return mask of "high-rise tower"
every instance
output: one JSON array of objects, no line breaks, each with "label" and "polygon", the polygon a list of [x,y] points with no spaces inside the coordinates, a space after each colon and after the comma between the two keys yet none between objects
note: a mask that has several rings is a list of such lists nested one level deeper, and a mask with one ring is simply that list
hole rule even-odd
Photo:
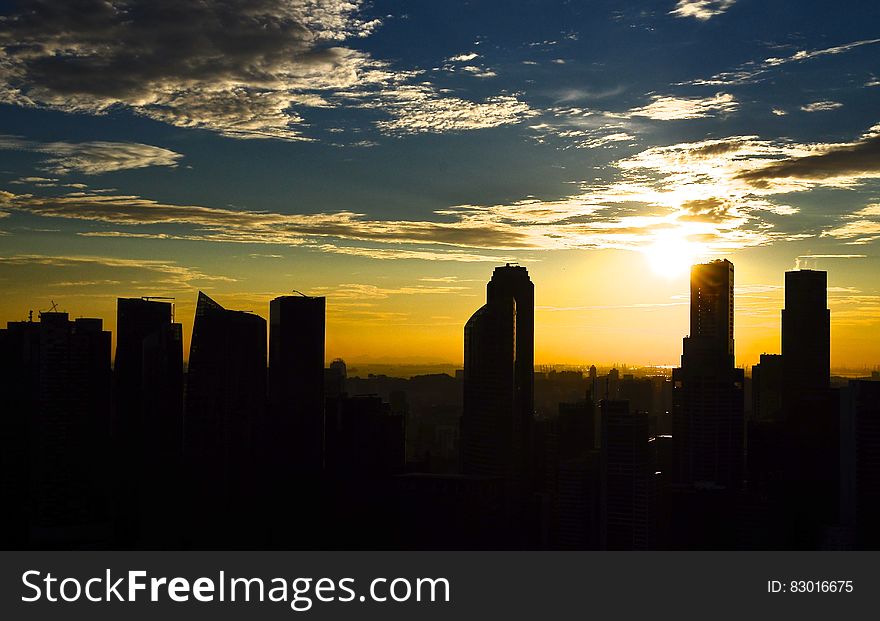
[{"label": "high-rise tower", "polygon": [[191,343],[186,394],[184,451],[191,480],[191,526],[197,545],[229,545],[232,540],[238,545],[255,543],[249,522],[258,514],[254,506],[260,495],[260,469],[264,455],[261,449],[261,440],[264,436],[264,418],[266,395],[266,323],[263,318],[246,312],[227,310],[203,293],[199,292]]},{"label": "high-rise tower", "polygon": [[502,267],[496,267],[490,281],[487,285],[487,304],[512,299],[516,305],[516,364],[515,368],[517,399],[522,419],[531,420],[534,412],[534,285],[530,279],[527,269],[521,266],[507,264]]},{"label": "high-rise tower", "polygon": [[726,259],[693,266],[691,271],[690,336],[684,338],[681,366],[673,371],[673,439],[675,447],[675,480],[679,483],[709,485],[735,490],[741,485],[743,462],[743,370],[734,367],[733,264]]},{"label": "high-rise tower", "polygon": [[525,267],[508,265],[496,269],[487,287],[487,303],[470,318],[464,329],[464,407],[462,421],[462,468],[464,473],[504,477],[519,491],[526,490],[529,476],[529,450],[534,408],[534,286]]},{"label": "high-rise tower", "polygon": [[828,389],[830,376],[830,311],[827,307],[827,271],[796,270],[785,272],[785,307],[782,311],[782,346],[784,385],[790,394],[795,395]]},{"label": "high-rise tower", "polygon": [[117,340],[114,370],[115,386],[115,402],[116,500],[118,507],[116,536],[121,546],[147,544],[148,530],[155,535],[158,521],[168,523],[177,516],[167,516],[167,507],[178,504],[169,496],[175,488],[172,482],[181,475],[183,431],[183,354],[182,325],[173,322],[173,306],[170,302],[139,298],[118,298],[117,303]]},{"label": "high-rise tower", "polygon": [[325,341],[325,297],[280,296],[270,302],[269,340],[269,399],[273,433],[279,446],[277,452],[283,463],[278,465],[289,473],[317,475],[323,469],[324,451],[324,363]]}]

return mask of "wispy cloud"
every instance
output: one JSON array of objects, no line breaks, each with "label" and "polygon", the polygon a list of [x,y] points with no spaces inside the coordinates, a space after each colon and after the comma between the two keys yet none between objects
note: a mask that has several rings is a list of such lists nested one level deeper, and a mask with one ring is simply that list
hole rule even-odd
[{"label": "wispy cloud", "polygon": [[[840,225],[825,232],[825,235],[844,240],[851,245],[865,245],[880,238],[880,204],[870,204],[848,215]],[[861,257],[865,255],[852,255]]]},{"label": "wispy cloud", "polygon": [[628,112],[628,116],[640,116],[663,121],[701,118],[721,114],[730,114],[738,108],[738,103],[732,95],[725,93],[719,93],[712,97],[702,98],[690,98],[656,95],[652,97],[651,103],[645,106],[632,109]]},{"label": "wispy cloud", "polygon": [[79,279],[55,282],[50,286],[63,287],[86,286],[97,286],[101,284],[120,284],[131,290],[171,291],[180,290],[191,290],[218,282],[235,282],[235,279],[222,275],[206,273],[194,267],[181,265],[173,261],[150,259],[137,259],[88,255],[54,256],[39,254],[13,254],[0,257],[0,266],[13,266],[18,270],[31,266],[53,269],[60,274],[69,273],[81,277],[88,269],[90,274],[97,273],[106,273],[113,274],[114,278],[83,280]]},{"label": "wispy cloud", "polygon": [[352,283],[343,283],[330,287],[319,287],[311,289],[314,295],[331,295],[337,299],[386,299],[393,296],[430,295],[442,295],[455,294],[469,287],[442,284],[389,287],[384,287],[372,284]]},{"label": "wispy cloud", "polygon": [[771,70],[792,63],[799,63],[821,57],[842,54],[863,46],[880,43],[880,38],[855,41],[831,47],[812,50],[800,50],[788,56],[780,57],[771,57],[761,60],[746,62],[734,70],[720,73],[708,78],[702,78],[683,83],[691,85],[731,85],[752,83],[765,79]]},{"label": "wispy cloud", "polygon": [[435,97],[431,90],[425,87],[403,87],[385,93],[381,99],[370,107],[380,107],[389,112],[393,118],[375,123],[379,129],[390,134],[438,133],[463,131],[490,128],[517,123],[536,114],[528,105],[512,95],[502,95],[494,96],[480,102],[475,102],[454,97]]},{"label": "wispy cloud", "polygon": [[[617,178],[607,182],[584,183],[577,194],[549,201],[533,197],[507,203],[451,205],[419,220],[380,220],[352,211],[298,214],[165,203],[140,197],[108,193],[72,192],[57,197],[0,192],[0,210],[93,223],[95,228],[80,234],[90,236],[196,240],[223,243],[278,244],[376,259],[415,259],[439,261],[500,261],[522,253],[531,260],[547,250],[611,248],[660,252],[669,247],[690,247],[704,253],[715,254],[770,242],[821,234],[823,230],[788,232],[776,229],[776,222],[799,211],[782,200],[783,195],[816,187],[851,187],[880,174],[877,153],[880,137],[874,127],[852,143],[800,144],[787,140],[770,141],[753,136],[738,136],[648,148],[612,163]],[[880,234],[880,219],[875,205],[867,205],[824,234],[862,244]]]},{"label": "wispy cloud", "polygon": [[190,232],[178,234],[161,231],[128,233],[124,231],[96,232],[96,235],[173,238],[222,242],[236,242],[299,245],[313,239],[330,238],[390,243],[431,244],[462,247],[507,249],[539,247],[540,239],[526,230],[521,230],[507,224],[461,215],[452,222],[427,221],[371,220],[352,212],[296,214],[236,210],[190,205],[172,205],[135,196],[99,195],[77,192],[60,196],[44,197],[0,191],[0,209],[19,211],[41,216],[132,226],[186,225],[194,229]]},{"label": "wispy cloud", "polygon": [[835,110],[842,107],[843,103],[832,101],[817,101],[801,106],[800,109],[805,112],[818,112]]},{"label": "wispy cloud", "polygon": [[[100,174],[122,170],[135,169],[156,166],[175,167],[183,155],[168,149],[139,143],[96,141],[79,143],[63,142],[40,142],[7,135],[0,135],[0,149],[33,152],[48,155],[40,167],[45,171],[60,175],[78,172],[89,175]],[[46,182],[54,182],[58,180],[36,177],[31,177],[22,181],[35,183]]]}]

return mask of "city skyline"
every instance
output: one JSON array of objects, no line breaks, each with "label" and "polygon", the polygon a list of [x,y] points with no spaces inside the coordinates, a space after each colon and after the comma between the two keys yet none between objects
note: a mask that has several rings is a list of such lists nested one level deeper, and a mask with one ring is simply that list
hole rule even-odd
[{"label": "city skyline", "polygon": [[[328,349],[325,355],[326,360],[341,359],[368,367],[372,364],[392,368],[396,366],[417,368],[422,367],[439,367],[462,368],[464,353],[459,361],[430,358],[401,359],[396,360],[378,356],[374,357],[368,356],[360,359],[347,357],[342,352]],[[586,359],[563,361],[539,360],[536,355],[535,367],[580,367],[585,369],[594,364],[604,368],[627,367],[657,369],[671,369],[678,365],[677,361],[629,361],[614,357],[610,360]],[[142,302],[155,307],[169,307],[166,311],[183,330],[182,338],[184,363],[188,365],[191,341],[191,334],[187,334],[185,317],[182,321],[177,309],[179,302],[175,298],[144,296],[139,298],[114,297],[114,302]],[[267,321],[270,314],[270,302],[276,304],[281,299],[321,301],[322,308],[326,307],[327,312],[332,309],[332,293],[328,304],[325,297],[310,296],[298,291],[291,295],[267,294],[266,308],[259,311],[251,309],[235,310]],[[776,317],[776,325],[770,329],[775,331],[779,344],[774,348],[761,351],[760,357],[779,354],[782,350],[782,342],[784,327],[784,288],[780,293],[782,304]],[[751,372],[751,367],[759,363],[759,357],[744,360],[735,354],[740,346],[734,347],[733,343],[738,341],[736,334],[737,319],[735,319],[732,326],[733,338],[730,344],[735,356],[735,366],[746,369],[747,374]],[[851,375],[857,376],[867,370],[876,370],[880,365],[844,366],[835,366],[831,363],[831,371],[844,376]],[[115,310],[110,316],[96,317],[104,322],[107,331],[111,333],[113,352],[117,351],[117,341],[116,326],[119,312]],[[39,311],[30,310],[22,317],[11,321],[24,321],[43,312],[66,312],[72,317],[84,317],[70,312],[52,299],[50,308]],[[787,283],[791,275],[799,273],[821,275],[823,286],[827,281],[827,272],[804,267],[784,272],[783,277]],[[538,353],[541,349],[541,331],[534,330],[534,350]],[[692,326],[695,318],[688,316],[695,311],[685,308],[679,313],[683,315],[685,325],[689,320]],[[334,341],[332,324],[325,329],[321,328],[327,342]],[[826,330],[833,335],[835,320],[832,311],[826,310],[830,318]],[[741,289],[733,285],[731,299],[739,300],[750,295],[737,293]],[[211,304],[218,304],[203,292],[199,290],[197,300],[207,299]],[[827,304],[831,301],[830,288],[822,286]],[[525,269],[509,263],[505,265],[509,269]],[[460,342],[460,332],[468,321],[463,321],[458,330],[458,337]],[[687,336],[691,335],[686,325],[681,334]],[[539,284],[533,296],[539,296],[541,288]],[[736,306],[731,302],[732,311],[737,318]],[[833,336],[828,350],[833,351]],[[506,267],[495,267],[496,273]],[[727,261],[726,259],[717,259],[712,262]],[[194,321],[189,321],[190,332]],[[702,264],[694,264],[691,268],[695,268]],[[632,344],[639,345],[638,341],[633,340]],[[683,296],[687,299],[694,293]],[[686,308],[689,302],[682,302]],[[541,306],[533,306],[537,311]],[[116,361],[114,354],[114,366]]]},{"label": "city skyline", "polygon": [[676,365],[688,326],[688,265],[725,257],[737,265],[736,365],[750,367],[765,353],[781,353],[784,272],[799,266],[827,271],[832,370],[880,367],[880,124],[877,114],[880,6],[860,2],[842,9],[819,1],[655,0],[631,3],[522,2],[512,11],[507,4],[320,0],[205,3],[78,0],[68,11],[49,1],[25,0],[0,7],[0,326],[57,305],[72,316],[101,317],[116,342],[116,298],[173,297],[188,356],[199,290],[228,308],[250,310],[269,321],[269,300],[295,290],[326,299],[326,356],[358,363],[462,365],[462,328],[482,298],[486,271],[509,261],[526,266],[535,284],[535,364],[540,365]]},{"label": "city skyline", "polygon": [[735,265],[723,258],[690,267],[689,330],[682,340],[680,363],[669,375],[659,372],[535,371],[533,330],[536,286],[524,265],[497,266],[486,284],[486,301],[463,326],[464,365],[453,374],[431,373],[407,378],[349,374],[345,361],[325,359],[326,299],[298,294],[273,298],[268,321],[251,312],[229,309],[199,291],[189,364],[184,368],[181,332],[168,299],[118,298],[119,335],[113,368],[110,335],[100,318],[75,318],[55,309],[0,329],[0,389],[10,405],[0,428],[3,465],[0,484],[11,506],[0,524],[2,540],[13,547],[240,549],[596,549],[611,550],[856,549],[877,547],[879,371],[852,380],[830,376],[827,272],[806,269],[786,271],[782,353],[764,356],[749,376],[735,365]]}]

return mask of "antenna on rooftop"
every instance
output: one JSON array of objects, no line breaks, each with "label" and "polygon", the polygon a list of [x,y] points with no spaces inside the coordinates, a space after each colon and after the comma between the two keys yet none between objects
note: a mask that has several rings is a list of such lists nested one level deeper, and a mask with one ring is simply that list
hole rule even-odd
[{"label": "antenna on rooftop", "polygon": [[[175,297],[151,296],[142,296],[141,299],[146,301],[161,300],[171,300],[171,301],[175,300]],[[175,305],[172,301],[171,306],[171,318],[172,324],[175,320]]]}]

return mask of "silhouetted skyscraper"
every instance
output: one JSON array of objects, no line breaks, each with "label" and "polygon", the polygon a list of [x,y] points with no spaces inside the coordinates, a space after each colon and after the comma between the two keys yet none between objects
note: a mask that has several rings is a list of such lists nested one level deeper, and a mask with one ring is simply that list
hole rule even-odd
[{"label": "silhouetted skyscraper", "polygon": [[499,477],[521,485],[526,472],[525,437],[516,387],[516,302],[511,298],[492,301],[483,306],[468,320],[464,330],[464,369],[461,461],[463,474]]},{"label": "silhouetted skyscraper", "polygon": [[838,523],[840,503],[840,399],[836,389],[830,389],[830,312],[827,306],[827,272],[812,270],[797,270],[785,272],[785,307],[782,312],[782,361],[783,381],[782,404],[786,433],[785,478],[786,506],[790,509],[792,525],[789,530],[794,536],[791,547],[810,549],[823,545],[828,533],[827,527]]},{"label": "silhouetted skyscraper", "polygon": [[782,355],[761,354],[759,364],[752,366],[752,417],[757,420],[768,421],[778,421],[782,419],[783,367]]},{"label": "silhouetted skyscraper", "polygon": [[139,537],[143,547],[164,548],[180,545],[182,532],[181,525],[182,512],[180,508],[184,495],[180,482],[185,476],[183,456],[184,429],[183,394],[183,331],[180,323],[167,323],[143,339],[142,375],[143,391],[142,402],[143,424],[142,478],[138,513],[141,519]]},{"label": "silhouetted skyscraper", "polygon": [[114,370],[115,390],[115,432],[116,468],[117,536],[122,546],[143,542],[143,525],[156,519],[155,510],[177,504],[167,496],[175,487],[168,484],[176,476],[180,476],[183,423],[182,414],[183,406],[182,325],[173,323],[173,306],[170,302],[138,298],[118,298],[117,303],[117,338]]},{"label": "silhouetted skyscraper", "polygon": [[505,477],[519,492],[527,488],[529,473],[529,451],[534,413],[534,286],[525,267],[507,265],[495,268],[487,289],[487,303],[470,318],[465,327],[464,404],[462,423],[462,465],[464,473]]},{"label": "silhouetted skyscraper", "polygon": [[515,369],[517,400],[522,420],[531,421],[534,414],[534,287],[525,267],[507,264],[503,267],[496,267],[490,281],[487,285],[487,304],[512,299],[516,305],[516,358]]},{"label": "silhouetted skyscraper", "polygon": [[629,402],[604,400],[600,404],[601,425],[602,495],[602,548],[613,550],[645,550],[654,547],[655,526],[653,474],[651,470],[651,457],[649,441],[649,422],[647,412],[630,412]]},{"label": "silhouetted skyscraper", "polygon": [[319,475],[324,466],[324,383],[325,297],[283,296],[270,301],[269,342],[269,398],[274,438],[278,443],[276,455],[282,458],[281,468],[289,473]]},{"label": "silhouetted skyscraper", "polygon": [[1,336],[4,377],[4,412],[2,430],[3,471],[0,475],[3,491],[10,494],[4,502],[4,525],[21,530],[27,522],[26,532],[19,530],[12,538],[20,545],[26,541],[32,546],[107,545],[109,534],[109,487],[106,483],[110,459],[110,332],[102,330],[102,320],[81,318],[71,322],[64,312],[43,312],[39,322],[10,322]]},{"label": "silhouetted skyscraper", "polygon": [[682,485],[709,484],[736,491],[741,485],[743,469],[743,370],[734,367],[734,339],[733,264],[726,259],[693,266],[691,271],[690,336],[684,338],[681,366],[673,371],[673,435],[675,463],[674,480]]},{"label": "silhouetted skyscraper", "polygon": [[326,463],[328,481],[332,482],[334,494],[331,526],[332,547],[348,548],[370,546],[387,547],[393,523],[388,514],[391,498],[392,476],[403,473],[405,453],[404,416],[391,413],[390,405],[375,395],[360,395],[352,397],[345,396],[335,400],[336,409],[328,415]]},{"label": "silhouetted skyscraper", "polygon": [[118,298],[117,303],[117,326],[116,353],[114,365],[115,395],[118,422],[126,444],[132,439],[140,437],[142,429],[142,415],[141,406],[144,388],[143,383],[143,345],[144,339],[172,322],[172,304],[148,299],[134,298]]},{"label": "silhouetted skyscraper", "polygon": [[857,549],[880,550],[880,381],[850,380],[842,395],[842,443],[843,523],[855,530]]},{"label": "silhouetted skyscraper", "polygon": [[810,270],[797,270],[785,272],[785,307],[782,311],[782,349],[785,389],[791,396],[827,389],[830,377],[830,311],[827,307],[827,272]]},{"label": "silhouetted skyscraper", "polygon": [[197,545],[209,545],[218,540],[227,545],[253,544],[256,535],[251,529],[256,516],[255,503],[259,496],[260,470],[264,456],[260,442],[263,435],[266,393],[266,321],[260,317],[247,312],[227,310],[203,293],[199,292],[190,351],[186,393],[185,428],[185,455],[192,484],[193,531]]}]

